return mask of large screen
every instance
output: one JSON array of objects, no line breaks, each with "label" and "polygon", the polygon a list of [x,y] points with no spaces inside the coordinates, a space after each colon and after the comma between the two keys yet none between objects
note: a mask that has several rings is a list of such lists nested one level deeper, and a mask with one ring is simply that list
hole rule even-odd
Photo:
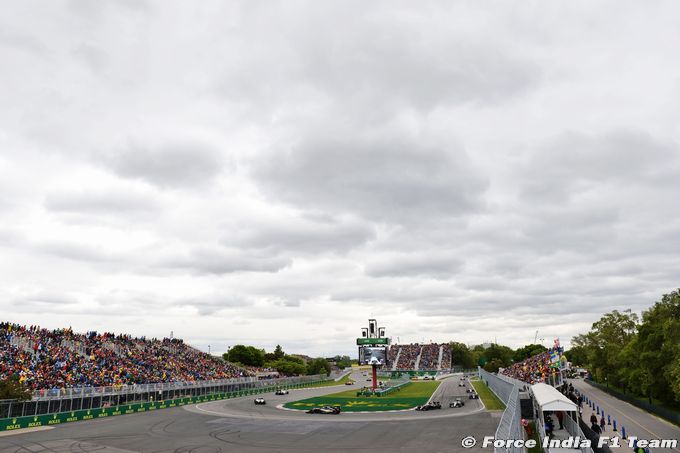
[{"label": "large screen", "polygon": [[387,349],[384,347],[359,347],[359,363],[363,365],[372,364],[371,359],[375,356],[378,365],[385,365],[386,361],[387,353]]}]

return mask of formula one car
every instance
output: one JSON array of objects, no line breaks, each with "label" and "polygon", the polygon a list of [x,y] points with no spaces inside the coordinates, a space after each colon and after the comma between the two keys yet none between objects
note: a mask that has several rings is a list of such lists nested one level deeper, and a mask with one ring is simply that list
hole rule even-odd
[{"label": "formula one car", "polygon": [[479,395],[476,393],[472,393],[469,395],[469,399],[479,399]]},{"label": "formula one car", "polygon": [[288,395],[289,393],[289,391],[284,389],[277,389],[275,393],[275,395]]},{"label": "formula one car", "polygon": [[255,399],[254,402],[255,405],[265,405],[266,403],[265,399],[261,397],[259,397]]},{"label": "formula one car", "polygon": [[354,383],[353,381],[349,380],[345,382],[345,385],[353,385]]},{"label": "formula one car", "polygon": [[475,393],[475,390],[472,388],[467,388],[466,391],[466,393]]},{"label": "formula one car", "polygon": [[457,398],[457,399],[450,403],[449,406],[451,408],[456,408],[463,407],[465,403],[464,402],[461,398]]},{"label": "formula one car", "polygon": [[426,411],[438,409],[441,409],[441,403],[439,402],[434,402],[434,401],[428,403],[424,405],[420,405],[415,408],[416,411]]},{"label": "formula one car", "polygon": [[458,386],[460,387],[464,387],[466,386],[465,382],[461,382],[463,381],[459,382]]},{"label": "formula one car", "polygon": [[319,407],[313,408],[307,411],[306,413],[311,414],[332,414],[336,415],[341,413],[341,407],[339,406],[322,406],[324,407]]}]

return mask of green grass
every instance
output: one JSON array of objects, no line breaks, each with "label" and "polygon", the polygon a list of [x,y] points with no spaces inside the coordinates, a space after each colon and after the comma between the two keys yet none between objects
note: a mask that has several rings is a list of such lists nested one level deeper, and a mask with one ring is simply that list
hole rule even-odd
[{"label": "green grass", "polygon": [[393,393],[386,396],[378,397],[356,396],[357,388],[324,396],[317,397],[286,403],[284,407],[293,409],[306,410],[313,407],[328,405],[337,406],[341,406],[344,412],[400,410],[409,409],[427,402],[440,383],[435,381],[412,383]]},{"label": "green grass", "polygon": [[471,381],[471,383],[482,400],[484,404],[488,410],[505,410],[505,405],[488,387],[484,382],[480,380]]}]

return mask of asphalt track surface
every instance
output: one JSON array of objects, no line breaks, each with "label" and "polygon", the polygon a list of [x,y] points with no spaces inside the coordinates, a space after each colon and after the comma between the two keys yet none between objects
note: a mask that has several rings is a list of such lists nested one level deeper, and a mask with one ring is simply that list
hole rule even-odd
[{"label": "asphalt track surface", "polygon": [[[468,400],[464,388],[458,386],[459,379],[455,376],[443,381],[431,399],[442,402],[444,409],[427,412],[408,411],[385,413],[343,413],[339,415],[312,415],[297,411],[279,409],[275,406],[285,402],[333,393],[351,388],[349,385],[291,391],[287,396],[263,395],[267,401],[267,406],[254,406],[252,397],[218,401],[188,406],[60,425],[52,429],[11,434],[0,437],[0,452],[80,452],[116,453],[125,452],[220,453],[225,452],[318,452],[322,451],[343,452],[459,452],[480,450],[480,448],[465,449],[460,445],[463,438],[471,435],[480,440],[485,436],[493,436],[500,418],[500,412],[487,412],[477,400]],[[448,403],[457,397],[463,398],[466,404],[463,408],[449,408]],[[364,384],[366,377],[354,376],[358,384]]]},{"label": "asphalt track surface", "polygon": [[[580,379],[569,380],[577,390],[586,395],[592,400],[607,414],[617,421],[618,437],[621,435],[621,427],[625,426],[627,437],[634,436],[640,439],[680,439],[680,427],[640,409],[624,401],[618,399],[586,383]],[[584,403],[583,412],[583,417],[588,424],[592,412],[588,405]],[[680,453],[680,446],[674,449],[652,449],[654,453]],[[604,436],[610,436],[617,435],[613,430],[613,426],[606,426]],[[621,448],[621,451],[631,451],[627,446]]]}]

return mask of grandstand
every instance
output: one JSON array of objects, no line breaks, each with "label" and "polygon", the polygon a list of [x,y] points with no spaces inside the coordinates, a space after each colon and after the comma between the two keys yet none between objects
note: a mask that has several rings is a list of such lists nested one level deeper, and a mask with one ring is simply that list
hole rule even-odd
[{"label": "grandstand", "polygon": [[401,370],[407,371],[428,370],[439,370],[451,368],[451,352],[449,344],[445,343],[442,344],[433,343],[422,345],[418,344],[394,345],[390,348],[388,356],[388,366],[392,371]]},{"label": "grandstand", "polygon": [[245,377],[252,376],[251,372],[193,348],[180,339],[150,339],[123,334],[88,332],[84,334],[73,332],[71,328],[50,330],[35,326],[25,326],[3,322],[0,325],[0,380],[15,376],[31,390],[77,387],[89,387],[174,382],[180,381],[187,382]]},{"label": "grandstand", "polygon": [[547,351],[533,356],[521,362],[516,363],[507,368],[501,370],[500,374],[529,384],[546,383],[555,386],[560,386],[563,382],[562,371],[566,364],[560,347],[555,347]]}]

